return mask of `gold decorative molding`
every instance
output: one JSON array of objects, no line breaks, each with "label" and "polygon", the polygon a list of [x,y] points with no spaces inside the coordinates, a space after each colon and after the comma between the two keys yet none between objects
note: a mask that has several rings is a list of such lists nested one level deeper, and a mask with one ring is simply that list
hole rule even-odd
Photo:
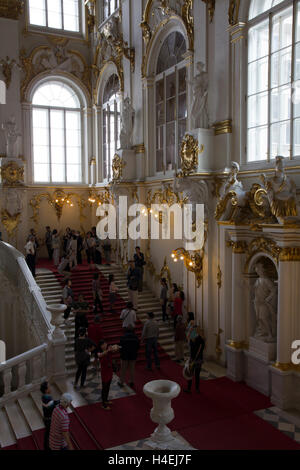
[{"label": "gold decorative molding", "polygon": [[233,131],[232,126],[232,122],[231,118],[226,120],[214,123],[212,127],[213,127],[216,136],[226,134],[231,134]]},{"label": "gold decorative molding", "polygon": [[24,185],[24,167],[19,166],[17,163],[13,162],[9,162],[9,163],[2,165],[0,170],[1,176],[3,183],[4,186],[19,186]]},{"label": "gold decorative molding", "polygon": [[186,134],[182,141],[181,146],[180,152],[181,158],[181,166],[182,172],[180,173],[184,176],[188,176],[198,168],[198,157],[199,153],[203,153],[204,148],[203,144],[199,149],[198,140],[191,135]]},{"label": "gold decorative molding", "polygon": [[5,17],[3,18],[18,20],[22,13],[23,13],[24,5],[24,1],[16,0],[0,0],[0,17]]},{"label": "gold decorative molding", "polygon": [[295,262],[293,261],[299,262],[300,260],[300,247],[284,247],[286,248],[281,248],[279,259],[280,262]]},{"label": "gold decorative molding", "polygon": [[213,21],[215,10],[215,0],[201,0],[205,3],[206,3],[208,11],[210,23],[214,22]]},{"label": "gold decorative molding", "polygon": [[4,208],[1,212],[1,222],[5,228],[6,231],[10,240],[11,236],[12,237],[18,226],[21,220],[21,213],[17,213],[13,215],[12,215],[5,209]]},{"label": "gold decorative molding", "polygon": [[145,148],[144,144],[141,144],[134,146],[134,150],[136,154],[145,154],[146,149]]},{"label": "gold decorative molding", "polygon": [[277,362],[271,366],[283,372],[290,372],[294,371],[296,372],[300,372],[300,365],[296,365],[291,363],[281,363]]},{"label": "gold decorative molding", "polygon": [[240,0],[229,0],[228,19],[230,25],[233,26],[238,23],[239,16]]},{"label": "gold decorative molding", "polygon": [[194,25],[193,4],[193,0],[184,0],[184,5],[183,3],[181,15],[186,28],[189,40],[189,50],[192,51],[194,50]]},{"label": "gold decorative molding", "polygon": [[244,341],[239,342],[232,340],[230,340],[228,344],[228,346],[234,349],[239,350],[247,349],[248,348],[248,344]]},{"label": "gold decorative molding", "polygon": [[270,239],[262,237],[259,237],[251,241],[247,249],[248,257],[245,264],[245,272],[248,272],[251,259],[257,254],[264,253],[270,256],[275,262],[278,265],[281,249],[276,243],[276,242]]},{"label": "gold decorative molding", "polygon": [[6,83],[6,88],[8,89],[11,83],[12,75],[12,71],[13,67],[17,65],[18,67],[18,63],[13,59],[10,59],[7,55],[6,58],[0,60],[0,64],[2,68],[2,72],[4,77],[5,85]]},{"label": "gold decorative molding", "polygon": [[90,161],[90,165],[92,166],[96,165],[96,157],[92,157]]},{"label": "gold decorative molding", "polygon": [[117,154],[114,155],[112,162],[112,181],[115,182],[120,182],[123,176],[123,169],[125,168],[126,164],[126,162],[124,162],[123,158]]},{"label": "gold decorative molding", "polygon": [[35,196],[30,200],[29,204],[33,211],[33,215],[31,218],[37,225],[39,221],[40,202],[44,199],[48,201],[48,202],[55,210],[58,222],[61,218],[64,206],[74,207],[73,199],[75,198],[80,211],[80,222],[82,223],[86,218],[83,212],[87,204],[86,200],[83,197],[76,193],[65,193],[65,191],[60,189],[56,189],[52,195],[49,193],[42,193]]},{"label": "gold decorative molding", "polygon": [[173,191],[171,185],[165,185],[167,186],[163,189],[156,190],[152,195],[152,190],[148,191],[146,204],[149,208],[152,204],[168,204],[170,207],[174,204],[179,204],[181,207],[188,202],[188,198],[187,197],[183,198],[182,193],[178,193]]},{"label": "gold decorative molding", "polygon": [[227,241],[226,246],[232,248],[233,253],[238,254],[242,254],[246,253],[248,249],[248,245],[246,241]]}]

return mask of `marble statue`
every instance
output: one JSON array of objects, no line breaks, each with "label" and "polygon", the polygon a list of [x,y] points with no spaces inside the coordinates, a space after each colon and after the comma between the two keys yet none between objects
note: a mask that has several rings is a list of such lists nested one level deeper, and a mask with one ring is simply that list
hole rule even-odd
[{"label": "marble statue", "polygon": [[254,288],[254,303],[256,315],[256,325],[255,338],[263,340],[265,342],[276,342],[276,328],[277,320],[276,316],[277,310],[277,289],[274,281],[267,277],[263,263],[258,263],[255,268],[258,278],[255,283]]},{"label": "marble statue", "polygon": [[120,143],[121,149],[131,149],[132,145],[132,139],[134,120],[135,111],[131,105],[131,101],[129,97],[124,99],[121,115],[121,122]]},{"label": "marble statue", "polygon": [[2,124],[2,129],[5,135],[6,143],[6,157],[11,158],[18,158],[18,152],[17,143],[18,139],[22,134],[18,132],[16,121],[14,116],[11,116],[8,121]]},{"label": "marble statue", "polygon": [[204,71],[204,64],[201,62],[197,62],[197,69],[199,73],[195,76],[191,83],[192,88],[193,92],[193,101],[191,113],[194,128],[200,128],[207,129],[209,128],[208,103],[208,86],[209,84],[208,73]]},{"label": "marble statue", "polygon": [[219,200],[216,209],[215,216],[217,220],[227,221],[228,220],[232,220],[239,215],[238,213],[240,208],[244,208],[247,203],[247,193],[243,186],[242,182],[238,180],[239,164],[236,162],[232,162],[230,172],[227,178],[220,188]]},{"label": "marble statue", "polygon": [[173,186],[173,191],[176,193],[182,193],[183,197],[187,199],[189,204],[193,204],[193,221],[195,219],[196,204],[204,204],[205,218],[209,217],[208,216],[208,208],[209,196],[207,183],[203,180],[197,181],[188,177],[180,176],[175,176]]},{"label": "marble statue", "polygon": [[296,186],[293,180],[286,175],[284,169],[284,157],[280,156],[277,156],[275,162],[275,176],[267,178],[263,173],[261,178],[265,189],[272,213],[277,219],[279,224],[283,225],[284,223],[294,221],[299,221],[298,215],[296,193]]}]

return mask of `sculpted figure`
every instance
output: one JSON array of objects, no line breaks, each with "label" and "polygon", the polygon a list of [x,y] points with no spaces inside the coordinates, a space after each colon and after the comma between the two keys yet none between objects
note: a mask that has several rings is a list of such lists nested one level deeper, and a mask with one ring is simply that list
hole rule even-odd
[{"label": "sculpted figure", "polygon": [[14,116],[11,116],[8,121],[2,124],[2,130],[4,131],[6,142],[6,156],[10,158],[17,158],[18,156],[17,141],[19,136],[21,136],[21,135],[18,131],[15,118]]},{"label": "sculpted figure", "polygon": [[135,111],[131,105],[131,101],[129,97],[124,99],[121,116],[121,123],[120,144],[122,149],[130,149],[132,146],[132,139],[134,120]]},{"label": "sculpted figure", "polygon": [[202,128],[206,129],[209,128],[209,119],[207,106],[208,92],[208,83],[209,85],[208,73],[204,71],[204,64],[201,62],[197,62],[197,69],[199,73],[195,76],[191,83],[192,88],[193,92],[193,102],[191,114],[194,122],[194,128]]},{"label": "sculpted figure", "polygon": [[276,331],[277,317],[276,319],[277,308],[276,304],[277,298],[277,291],[275,283],[267,277],[264,267],[262,263],[258,263],[255,269],[258,276],[259,276],[254,285],[254,303],[256,315],[256,326],[255,337],[263,340],[267,342],[274,342],[276,338]]},{"label": "sculpted figure", "polygon": [[275,176],[268,178],[263,174],[262,177],[263,184],[266,191],[272,214],[277,218],[278,222],[282,225],[286,222],[297,219],[298,214],[296,196],[296,186],[293,180],[286,175],[284,169],[284,157],[280,156],[277,156],[275,166]]},{"label": "sculpted figure", "polygon": [[234,214],[238,215],[238,208],[244,208],[247,202],[246,191],[244,190],[242,182],[237,179],[238,174],[239,170],[239,164],[236,162],[231,162],[231,170],[226,180],[223,184],[220,190],[220,198],[217,205],[216,209],[215,216],[217,220],[227,221],[234,218]]}]

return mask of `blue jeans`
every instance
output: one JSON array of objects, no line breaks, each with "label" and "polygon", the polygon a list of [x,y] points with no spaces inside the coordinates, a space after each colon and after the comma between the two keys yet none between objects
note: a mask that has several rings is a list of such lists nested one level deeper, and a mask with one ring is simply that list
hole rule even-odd
[{"label": "blue jeans", "polygon": [[152,351],[153,349],[154,361],[156,366],[158,367],[160,366],[160,362],[158,357],[157,338],[155,337],[151,338],[148,338],[144,341],[146,341],[146,354],[147,368],[150,369],[151,369],[152,364],[152,360],[151,355],[152,355]]}]

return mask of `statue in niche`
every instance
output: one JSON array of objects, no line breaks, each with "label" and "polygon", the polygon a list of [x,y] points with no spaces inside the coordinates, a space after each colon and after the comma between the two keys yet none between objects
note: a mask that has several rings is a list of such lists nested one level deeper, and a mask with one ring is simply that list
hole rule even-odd
[{"label": "statue in niche", "polygon": [[275,163],[275,176],[269,178],[263,174],[261,178],[265,189],[272,213],[277,219],[278,223],[282,225],[289,222],[300,222],[298,215],[296,195],[296,186],[293,180],[286,175],[284,169],[284,157],[277,155]]},{"label": "statue in niche", "polygon": [[130,149],[132,146],[132,138],[134,122],[135,111],[131,104],[131,101],[129,97],[126,97],[123,103],[121,115],[121,122],[120,143],[121,149]]},{"label": "statue in niche", "polygon": [[208,103],[208,88],[209,82],[208,73],[204,71],[204,64],[201,62],[197,62],[197,69],[199,73],[195,76],[191,83],[190,82],[193,92],[193,101],[191,113],[192,118],[193,122],[194,128],[198,128],[209,129]]},{"label": "statue in niche", "polygon": [[230,172],[226,180],[222,185],[220,189],[220,194],[218,203],[216,208],[215,215],[217,220],[227,221],[231,220],[234,221],[239,215],[239,209],[245,208],[247,201],[247,194],[243,186],[242,182],[238,180],[239,164],[236,162],[232,162]]},{"label": "statue in niche", "polygon": [[276,342],[277,318],[277,289],[275,283],[267,276],[263,263],[258,263],[255,268],[258,278],[255,283],[254,288],[254,304],[256,316],[256,325],[255,338],[263,340],[265,342]]},{"label": "statue in niche", "polygon": [[18,148],[17,143],[18,139],[22,134],[18,132],[18,130],[15,117],[11,116],[8,121],[2,124],[2,129],[5,135],[6,143],[6,157],[11,158],[18,158]]}]

